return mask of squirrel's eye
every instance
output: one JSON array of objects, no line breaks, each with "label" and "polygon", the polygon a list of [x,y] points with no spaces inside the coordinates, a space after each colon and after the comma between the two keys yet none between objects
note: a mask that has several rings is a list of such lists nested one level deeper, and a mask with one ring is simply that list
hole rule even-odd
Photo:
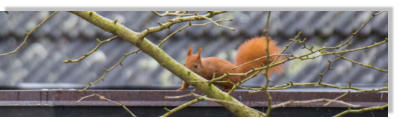
[{"label": "squirrel's eye", "polygon": [[194,65],[194,68],[197,69],[198,67],[198,65]]}]

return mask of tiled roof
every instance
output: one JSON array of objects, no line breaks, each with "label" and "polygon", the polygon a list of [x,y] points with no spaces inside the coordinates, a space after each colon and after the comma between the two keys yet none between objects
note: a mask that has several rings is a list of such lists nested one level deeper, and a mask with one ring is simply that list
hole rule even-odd
[{"label": "tiled roof", "polygon": [[[107,33],[74,15],[67,12],[60,12],[51,19],[39,29],[33,33],[29,41],[17,54],[13,55],[0,57],[0,86],[19,87],[52,87],[56,88],[67,87],[78,87],[85,86],[88,81],[92,81],[100,77],[105,69],[116,63],[123,54],[137,48],[128,43],[120,40],[113,41],[105,44],[96,52],[80,63],[63,64],[63,60],[70,58],[77,58],[92,49],[97,43],[94,38],[109,38],[111,34]],[[202,56],[217,56],[232,61],[236,50],[239,44],[252,37],[263,35],[266,18],[265,12],[245,11],[241,12],[229,12],[217,16],[214,18],[233,18],[234,20],[222,24],[236,28],[236,32],[218,28],[211,23],[206,27],[193,26],[175,35],[163,45],[163,49],[174,58],[183,63],[188,46],[192,44],[195,50],[200,47],[204,48]],[[360,12],[350,11],[277,11],[272,13],[269,32],[273,39],[278,41],[278,45],[283,46],[288,43],[288,38],[293,38],[299,31],[303,31],[303,37],[309,38],[308,44],[321,48],[324,44],[335,45],[346,38],[366,20],[374,12],[370,11]],[[140,88],[145,87],[168,88],[176,88],[181,84],[181,80],[162,67],[154,60],[143,53],[138,53],[126,59],[122,66],[110,72],[103,82],[99,83],[95,86],[114,87],[127,87]],[[0,13],[0,53],[12,50],[21,42],[26,31],[32,28],[43,18],[47,16],[50,12],[9,12],[9,14]],[[365,68],[347,61],[341,60],[334,63],[334,69],[326,74],[324,81],[330,83],[344,85],[350,80],[353,86],[368,87],[376,87],[385,86],[388,81],[387,73]],[[272,85],[282,84],[290,81],[297,82],[306,82],[317,81],[320,73],[326,69],[328,58],[333,60],[334,56],[326,56],[309,61],[292,61],[284,65],[285,73],[272,76]],[[168,18],[161,18],[148,11],[133,12],[98,12],[109,19],[117,19],[125,25],[135,31],[143,31],[146,27],[157,26],[158,21],[165,22]],[[373,19],[359,34],[355,41],[349,48],[355,48],[372,44],[383,39],[388,36],[388,13],[384,12]],[[369,49],[346,54],[347,57],[366,64],[372,64],[380,68],[388,69],[388,44]],[[178,28],[185,24],[181,23],[173,26],[168,30],[149,35],[147,38],[156,43]],[[264,79],[261,75],[249,81],[244,85],[257,87],[264,83]],[[301,50],[299,44],[287,49],[287,53],[299,54],[306,51]],[[207,21],[202,21],[197,23],[202,23]]]}]

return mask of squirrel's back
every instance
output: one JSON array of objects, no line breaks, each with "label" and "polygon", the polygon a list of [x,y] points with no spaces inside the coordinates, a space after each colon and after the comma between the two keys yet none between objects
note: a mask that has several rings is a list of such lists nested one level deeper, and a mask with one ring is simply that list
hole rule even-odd
[{"label": "squirrel's back", "polygon": [[[275,56],[280,54],[280,50],[276,42],[270,39],[269,42],[269,51],[270,55],[269,60],[266,60],[266,56],[267,42],[265,37],[257,37],[249,40],[244,43],[239,47],[238,52],[236,58],[235,64],[230,63],[226,60],[215,57],[207,57],[205,58],[201,57],[202,48],[199,49],[197,54],[192,54],[192,46],[190,46],[187,53],[186,60],[184,65],[191,70],[195,72],[205,78],[209,80],[213,78],[213,76],[218,77],[226,73],[242,73],[247,72],[253,68],[256,68],[267,65],[272,61],[279,62],[284,58],[281,56]],[[233,82],[221,82],[215,83],[222,86],[223,90],[227,91],[231,89],[234,84],[245,78],[244,76],[228,76],[221,80],[224,81],[228,80]],[[268,76],[269,75],[274,72],[278,71],[282,71],[281,65],[279,65],[269,68]],[[179,90],[185,90],[188,86],[188,82],[184,82]],[[246,64],[243,64],[262,57],[265,57],[260,60]],[[233,68],[237,67],[237,69]]]},{"label": "squirrel's back", "polygon": [[[271,60],[266,60],[266,58],[262,58],[261,60],[256,60],[258,61],[251,62],[252,61],[258,58],[266,56],[267,42],[268,41],[264,38],[266,37],[255,37],[243,43],[238,49],[238,50],[235,61],[235,65],[238,66],[238,72],[247,72],[253,68],[256,68],[267,65],[272,61],[277,62],[282,61],[283,57],[284,56],[278,56],[281,52],[279,47],[275,41],[271,40],[270,36],[269,39],[269,53],[270,57],[268,58]],[[281,65],[279,65],[273,67],[269,69],[269,74],[275,72],[281,72],[283,71]],[[252,63],[245,64],[243,64],[248,62]]]}]

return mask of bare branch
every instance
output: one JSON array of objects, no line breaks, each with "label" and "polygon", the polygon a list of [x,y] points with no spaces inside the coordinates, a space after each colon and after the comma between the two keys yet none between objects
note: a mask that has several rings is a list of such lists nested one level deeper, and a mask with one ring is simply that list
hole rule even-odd
[{"label": "bare branch", "polygon": [[43,20],[32,29],[27,32],[26,33],[24,39],[21,44],[20,44],[13,50],[9,52],[3,53],[0,54],[0,56],[4,56],[14,54],[25,44],[26,44],[27,41],[30,35],[39,28],[46,22],[51,18],[59,12],[57,11],[52,12],[49,16],[48,16],[43,19]]},{"label": "bare branch", "polygon": [[325,55],[330,55],[341,54],[345,53],[358,51],[371,48],[374,47],[384,44],[388,42],[388,40],[386,37],[385,40],[378,42],[375,43],[367,46],[353,49],[348,49],[350,50],[346,49],[341,51],[332,51],[334,52],[323,51],[323,50],[328,48],[324,47],[326,48],[321,48],[318,50],[317,51],[323,54],[315,56],[311,57],[308,58],[312,59],[317,58],[317,57]]},{"label": "bare branch", "polygon": [[191,105],[204,100],[218,102],[227,103],[235,105],[237,105],[236,103],[224,100],[215,99],[213,98],[208,98],[210,97],[200,95],[193,92],[191,92],[189,93],[177,96],[165,96],[166,99],[178,99],[186,97],[194,97],[196,98],[192,100],[181,105],[180,105],[177,107],[171,110],[166,110],[169,111],[160,117],[165,117],[169,116],[174,113],[187,107]]},{"label": "bare branch", "polygon": [[345,105],[349,107],[352,107],[357,108],[362,106],[360,105],[355,105],[342,101],[338,100],[334,100],[330,99],[321,98],[319,99],[306,100],[300,101],[296,101],[292,100],[284,102],[279,104],[274,105],[270,106],[272,107],[272,109],[284,107],[287,105],[292,104],[301,104],[320,102],[333,102]]},{"label": "bare branch", "polygon": [[235,84],[233,86],[228,92],[229,95],[231,95],[231,93],[243,83],[249,80],[250,79],[251,79],[261,72],[262,71],[257,71],[253,73],[249,76]]},{"label": "bare branch", "polygon": [[176,11],[173,13],[169,13],[169,11],[166,11],[162,14],[160,14],[160,13],[156,11],[152,11],[154,14],[160,17],[169,16],[191,16],[194,14],[187,14],[183,11]]},{"label": "bare branch", "polygon": [[223,25],[222,25],[218,23],[212,19],[208,17],[203,17],[203,18],[208,20],[212,23],[216,25],[218,27],[225,28],[230,30],[235,31],[235,28]]},{"label": "bare branch", "polygon": [[[321,82],[317,81],[318,82],[302,83],[292,83],[292,82],[281,85],[275,86],[268,89],[273,90],[281,90],[290,88],[294,86],[310,86],[321,87],[325,87],[339,89],[350,89],[359,92],[373,92],[382,91],[386,91],[389,89],[386,87],[374,89],[363,89],[350,86],[339,86],[331,84]],[[262,90],[254,90],[256,91],[251,91],[251,93],[254,93],[260,91]]]},{"label": "bare branch", "polygon": [[102,100],[116,104],[122,106],[132,117],[136,117],[136,116],[130,109],[129,110],[125,104],[115,101],[105,97],[105,96],[95,93],[93,93],[93,94],[85,96],[80,98],[76,103],[78,103],[88,98],[96,96],[101,100]]},{"label": "bare branch", "polygon": [[88,85],[84,88],[79,90],[80,92],[84,92],[85,91],[93,85],[94,85],[100,81],[103,81],[108,73],[117,67],[117,66],[122,65],[122,62],[129,56],[133,54],[135,54],[139,52],[141,50],[137,49],[139,50],[135,50],[131,52],[125,53],[121,59],[116,63],[110,67],[106,69],[105,70],[102,76],[96,80],[91,82],[88,82]]},{"label": "bare branch", "polygon": [[380,12],[373,13],[360,27],[354,32],[352,34],[350,38],[351,39],[359,33],[372,19],[376,16],[382,13],[382,11],[378,11]]},{"label": "bare branch", "polygon": [[162,40],[159,42],[158,47],[162,47],[160,46],[165,42],[171,37],[177,33],[189,27],[190,25],[191,27],[191,23],[188,23],[188,24],[182,27],[170,34]]},{"label": "bare branch", "polygon": [[387,74],[388,70],[386,69],[384,69],[378,68],[369,64],[369,65],[364,64],[357,61],[353,60],[341,55],[335,55],[338,56],[340,58],[353,63],[356,64],[357,64],[364,67],[372,69],[383,72],[386,72]]},{"label": "bare branch", "polygon": [[335,117],[340,117],[347,114],[352,113],[360,113],[368,111],[381,110],[388,108],[388,104],[381,106],[376,106],[365,108],[355,110],[351,109],[349,109],[334,116]]},{"label": "bare branch", "polygon": [[[204,26],[204,27],[213,22],[210,21],[208,22],[207,22],[199,24],[193,24],[190,26]],[[233,21],[233,19],[224,19],[222,18],[214,21],[217,23],[227,21]]]},{"label": "bare branch", "polygon": [[110,38],[102,41],[98,39],[95,40],[98,42],[98,43],[95,48],[90,51],[82,56],[76,59],[70,59],[64,60],[64,63],[81,62],[80,61],[85,59],[85,58],[89,56],[93,53],[97,51],[103,44],[111,41],[117,38],[117,36],[114,36]]},{"label": "bare branch", "polygon": [[[272,97],[269,91],[268,90],[269,85],[271,80],[268,74],[269,74],[269,67],[268,67],[265,69],[266,73],[264,74],[266,82],[264,86],[262,87],[264,87],[264,91],[267,97],[268,105],[269,105],[264,116],[269,116],[271,112],[272,108],[270,105],[272,104]],[[270,21],[271,12],[270,11],[267,13],[267,17],[265,29],[265,36],[267,41],[266,42],[266,59],[270,59],[270,57],[269,44],[270,40],[268,32]],[[270,62],[271,63],[274,61]]]},{"label": "bare branch", "polygon": [[190,101],[178,106],[179,107],[173,108],[175,109],[170,110],[166,113],[161,116],[162,117],[167,117],[174,113],[183,109],[191,105],[204,100],[203,98],[199,97],[197,98],[196,98]]},{"label": "bare branch", "polygon": [[323,106],[325,107],[332,103],[332,102],[336,102],[338,100],[342,98],[351,92],[349,91],[347,92],[346,92],[343,94],[339,96],[334,99],[329,101],[325,104]]},{"label": "bare branch", "polygon": [[177,96],[165,96],[165,99],[177,99],[187,97],[194,96],[192,91],[191,93],[190,91],[190,93]]},{"label": "bare branch", "polygon": [[195,15],[196,16],[179,17],[172,19],[168,20],[168,22],[164,23],[160,23],[160,25],[155,27],[148,28],[140,33],[138,36],[140,37],[138,38],[142,38],[146,36],[150,33],[157,32],[170,27],[170,26],[174,24],[188,21],[201,20],[205,20],[205,18],[213,17],[215,15],[220,14],[225,12],[223,11],[212,11],[207,14],[199,16]]},{"label": "bare branch", "polygon": [[265,33],[265,37],[269,37],[269,31],[270,21],[271,11],[269,11],[268,10],[267,15],[266,23],[264,31]]}]

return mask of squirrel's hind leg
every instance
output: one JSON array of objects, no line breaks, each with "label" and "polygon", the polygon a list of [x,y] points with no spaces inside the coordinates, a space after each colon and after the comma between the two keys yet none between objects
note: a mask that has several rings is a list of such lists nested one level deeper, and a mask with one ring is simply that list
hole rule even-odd
[{"label": "squirrel's hind leg", "polygon": [[181,91],[186,89],[189,85],[189,84],[184,81],[183,80],[183,85],[182,83],[181,88],[177,89],[177,90]]}]

